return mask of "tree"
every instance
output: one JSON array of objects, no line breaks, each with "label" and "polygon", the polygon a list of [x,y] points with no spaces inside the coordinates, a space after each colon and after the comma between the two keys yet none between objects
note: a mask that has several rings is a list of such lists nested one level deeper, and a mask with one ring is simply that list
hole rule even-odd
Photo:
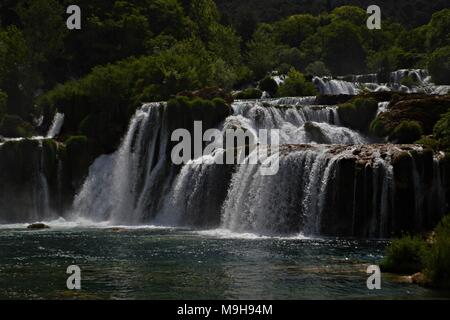
[{"label": "tree", "polygon": [[247,59],[249,68],[252,70],[256,79],[261,78],[266,75],[266,73],[273,70],[278,64],[278,53],[280,49],[280,45],[276,41],[273,26],[266,24],[262,24],[257,29],[251,41],[248,45],[248,54]]},{"label": "tree", "polygon": [[341,75],[351,73],[360,73],[365,71],[366,61],[366,53],[358,28],[347,22],[342,22],[334,22],[322,28],[319,32],[323,40],[323,53],[322,51],[323,60],[335,75]]},{"label": "tree", "polygon": [[307,82],[303,74],[298,71],[292,68],[289,72],[287,77],[283,84],[279,86],[278,91],[278,96],[311,96],[316,94],[317,92],[314,86],[311,82]]},{"label": "tree", "polygon": [[276,33],[278,38],[280,42],[287,45],[291,47],[297,47],[307,38],[315,33],[319,25],[318,18],[308,14],[300,14],[291,16],[275,24]]},{"label": "tree", "polygon": [[430,51],[434,51],[437,48],[445,46],[450,44],[450,9],[446,9],[438,12],[434,13],[430,22],[428,26],[429,26],[427,34],[427,45]]},{"label": "tree", "polygon": [[435,84],[450,84],[450,45],[442,48],[435,50],[431,56],[428,63],[428,68],[431,75],[432,79]]}]

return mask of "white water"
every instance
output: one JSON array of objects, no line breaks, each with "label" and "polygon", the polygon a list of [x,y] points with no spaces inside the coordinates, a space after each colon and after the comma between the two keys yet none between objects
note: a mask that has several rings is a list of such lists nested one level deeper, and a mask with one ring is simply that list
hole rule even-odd
[{"label": "white water", "polygon": [[[376,91],[374,92],[385,91],[393,91],[411,93],[422,93],[442,95],[450,93],[450,86],[436,86],[431,82],[431,78],[428,74],[427,70],[419,69],[402,69],[391,73],[389,83],[382,83],[378,82],[376,74],[360,75],[355,75],[347,77],[338,77],[334,78],[330,77],[314,77],[313,82],[321,94],[330,95],[337,95],[341,94],[350,95],[356,95],[363,90]],[[410,77],[418,83],[409,87],[401,84],[402,80],[406,77]]]},{"label": "white water", "polygon": [[60,113],[56,113],[53,120],[48,132],[46,136],[46,138],[53,138],[57,136],[59,134],[64,123],[64,114]]}]

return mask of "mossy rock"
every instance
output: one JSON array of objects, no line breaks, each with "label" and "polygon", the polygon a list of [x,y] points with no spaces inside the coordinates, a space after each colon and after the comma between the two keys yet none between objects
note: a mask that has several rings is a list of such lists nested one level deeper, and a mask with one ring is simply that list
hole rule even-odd
[{"label": "mossy rock", "polygon": [[371,122],[375,118],[378,108],[378,102],[371,98],[367,99],[358,97],[349,102],[344,104],[339,105],[338,110],[339,117],[343,125],[352,129],[362,131],[367,131]]},{"label": "mossy rock", "polygon": [[[414,121],[419,123],[424,135],[429,135],[433,133],[433,129],[437,122],[443,114],[450,110],[450,95],[444,96],[412,95],[410,96],[398,96],[390,102],[389,112],[380,114],[377,118],[371,125],[371,133],[380,137],[391,136],[395,129],[400,125],[402,121]],[[395,135],[391,137],[395,140]]]},{"label": "mossy rock", "polygon": [[263,93],[261,90],[254,88],[248,88],[235,94],[234,98],[237,99],[243,99],[241,100],[248,99],[259,99],[261,98]]}]

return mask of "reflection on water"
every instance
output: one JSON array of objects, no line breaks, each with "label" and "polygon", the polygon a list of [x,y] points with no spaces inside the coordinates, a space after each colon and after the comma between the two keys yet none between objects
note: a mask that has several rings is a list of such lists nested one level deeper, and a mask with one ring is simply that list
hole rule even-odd
[{"label": "reflection on water", "polygon": [[[386,243],[382,241],[368,241],[329,239],[287,238],[268,238],[246,235],[240,238],[235,234],[226,234],[220,230],[199,232],[179,229],[145,228],[126,229],[72,228],[31,231],[12,227],[0,229],[0,298],[107,299],[283,299],[402,298],[442,298],[449,297],[448,293],[438,292],[410,284],[401,283],[391,276],[382,276],[382,290],[370,291],[366,288],[366,269],[368,265],[379,263]],[[82,291],[70,291],[66,289],[66,267],[74,263],[82,268]]]}]

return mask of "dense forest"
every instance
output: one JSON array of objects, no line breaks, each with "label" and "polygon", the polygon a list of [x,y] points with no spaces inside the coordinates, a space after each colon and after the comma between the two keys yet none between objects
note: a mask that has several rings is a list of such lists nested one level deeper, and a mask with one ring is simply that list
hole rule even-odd
[{"label": "dense forest", "polygon": [[[144,101],[166,100],[178,92],[212,86],[228,89],[240,89],[258,81],[274,70],[284,74],[290,73],[292,82],[279,91],[285,95],[298,95],[315,93],[306,79],[315,75],[340,75],[370,72],[382,75],[401,68],[428,68],[436,84],[449,83],[450,39],[450,8],[435,12],[445,6],[445,0],[431,3],[420,1],[386,1],[386,8],[382,5],[382,30],[368,30],[366,26],[367,13],[364,6],[340,6],[344,1],[317,1],[312,5],[303,1],[260,1],[253,7],[253,2],[217,1],[219,7],[211,0],[195,0],[77,1],[82,10],[82,29],[70,31],[65,26],[67,15],[65,11],[71,1],[53,0],[9,1],[1,3],[0,56],[0,136],[31,136],[47,128],[57,107],[66,114],[65,134],[86,136],[96,140],[102,152],[111,152],[125,129],[129,118],[137,106]],[[366,1],[347,1],[347,3],[364,5]],[[251,7],[252,14],[244,14]],[[38,121],[42,115],[44,122]]]}]

